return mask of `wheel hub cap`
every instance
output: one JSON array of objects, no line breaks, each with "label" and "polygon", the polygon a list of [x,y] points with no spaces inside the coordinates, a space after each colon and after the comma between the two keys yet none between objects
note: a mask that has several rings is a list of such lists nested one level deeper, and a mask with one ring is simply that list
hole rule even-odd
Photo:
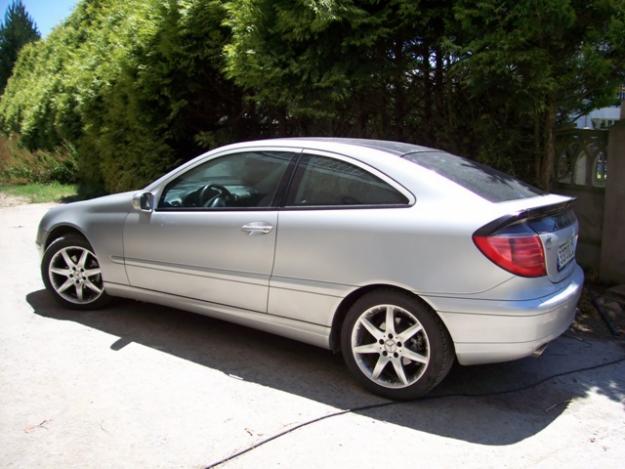
[{"label": "wheel hub cap", "polygon": [[389,353],[394,353],[397,349],[397,343],[392,339],[387,339],[384,345],[385,350]]}]

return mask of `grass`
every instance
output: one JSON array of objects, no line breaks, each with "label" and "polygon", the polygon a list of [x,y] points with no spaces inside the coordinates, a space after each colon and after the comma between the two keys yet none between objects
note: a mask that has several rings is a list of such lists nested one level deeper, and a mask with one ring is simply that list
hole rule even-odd
[{"label": "grass", "polygon": [[8,195],[25,198],[32,203],[52,202],[69,201],[77,199],[77,185],[71,184],[63,184],[56,182],[50,183],[10,184],[0,184],[0,191]]}]

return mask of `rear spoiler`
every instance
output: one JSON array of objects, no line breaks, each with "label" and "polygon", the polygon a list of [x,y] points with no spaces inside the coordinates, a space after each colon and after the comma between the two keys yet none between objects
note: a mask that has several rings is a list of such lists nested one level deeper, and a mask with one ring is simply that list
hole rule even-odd
[{"label": "rear spoiler", "polygon": [[518,211],[512,214],[502,216],[485,225],[477,230],[474,234],[474,236],[486,236],[506,226],[522,221],[535,219],[557,214],[565,211],[571,209],[575,198],[572,198],[564,202],[559,202],[555,204],[546,205]]}]

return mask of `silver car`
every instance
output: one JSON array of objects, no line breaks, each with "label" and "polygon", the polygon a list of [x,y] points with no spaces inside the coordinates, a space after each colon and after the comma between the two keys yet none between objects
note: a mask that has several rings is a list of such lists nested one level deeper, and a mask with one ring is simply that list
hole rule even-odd
[{"label": "silver car", "polygon": [[439,150],[398,142],[327,138],[298,138],[247,142],[219,148],[195,158],[135,193],[122,193],[53,208],[41,220],[36,240],[43,254],[42,274],[46,287],[63,306],[79,309],[103,307],[111,297],[124,297],[166,305],[249,326],[342,353],[348,368],[368,390],[395,399],[411,399],[426,393],[443,380],[456,358],[462,366],[505,361],[540,353],[547,343],[562,334],[573,321],[584,277],[574,258],[579,227],[567,197],[544,193],[509,176],[472,161]]}]

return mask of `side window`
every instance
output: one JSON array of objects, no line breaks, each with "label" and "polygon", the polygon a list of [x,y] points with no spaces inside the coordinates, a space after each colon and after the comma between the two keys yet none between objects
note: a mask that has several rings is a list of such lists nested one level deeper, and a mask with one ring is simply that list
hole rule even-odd
[{"label": "side window", "polygon": [[216,209],[223,208],[249,208],[270,207],[277,192],[281,181],[295,154],[287,152],[258,151],[232,154],[212,159],[189,170],[167,185],[160,199],[158,209],[173,210],[180,208]]},{"label": "side window", "polygon": [[290,206],[332,206],[355,205],[395,205],[408,203],[407,198],[385,182],[365,170],[346,162],[332,158],[319,156],[305,155],[301,160],[295,175],[294,184],[289,201]]}]

